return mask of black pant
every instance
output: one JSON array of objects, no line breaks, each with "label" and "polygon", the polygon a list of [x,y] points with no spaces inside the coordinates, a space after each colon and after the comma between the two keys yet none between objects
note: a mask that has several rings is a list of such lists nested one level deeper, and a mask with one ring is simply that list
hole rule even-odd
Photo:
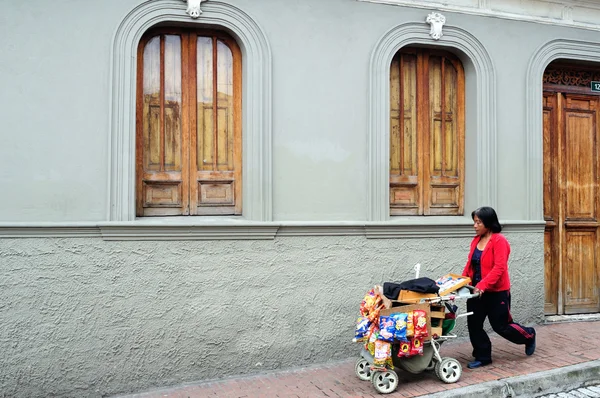
[{"label": "black pant", "polygon": [[491,342],[483,327],[485,319],[487,316],[494,331],[506,339],[516,344],[526,344],[532,342],[535,337],[535,332],[534,328],[522,326],[514,322],[510,313],[510,291],[504,291],[500,292],[487,292],[478,298],[469,299],[467,302],[467,311],[474,313],[467,317],[469,334],[470,340],[473,347],[473,355],[477,361],[491,361],[491,353],[492,347]]}]

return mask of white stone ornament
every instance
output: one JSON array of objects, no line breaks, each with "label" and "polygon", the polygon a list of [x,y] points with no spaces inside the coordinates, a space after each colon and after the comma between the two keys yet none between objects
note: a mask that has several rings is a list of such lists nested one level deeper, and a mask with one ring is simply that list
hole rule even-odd
[{"label": "white stone ornament", "polygon": [[202,14],[202,11],[200,7],[201,3],[208,0],[184,0],[182,1],[187,2],[187,7],[186,11],[190,16],[191,17],[195,19],[199,18],[200,14]]},{"label": "white stone ornament", "polygon": [[441,14],[436,12],[431,12],[427,17],[426,22],[430,24],[431,26],[430,32],[430,36],[435,40],[439,40],[443,36],[442,29],[446,21],[446,17]]}]

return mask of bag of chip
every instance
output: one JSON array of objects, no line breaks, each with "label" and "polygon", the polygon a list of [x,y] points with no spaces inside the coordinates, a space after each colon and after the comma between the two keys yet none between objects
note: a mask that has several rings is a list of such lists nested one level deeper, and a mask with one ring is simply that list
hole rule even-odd
[{"label": "bag of chip", "polygon": [[423,339],[418,337],[414,337],[411,341],[410,356],[421,355],[423,355]]},{"label": "bag of chip", "polygon": [[376,321],[379,315],[379,312],[383,306],[383,304],[380,296],[376,293],[374,289],[371,289],[365,296],[362,301],[360,307],[360,313],[362,317],[367,317],[372,322]]},{"label": "bag of chip", "polygon": [[410,354],[411,347],[411,343],[408,341],[403,341],[399,344],[397,357],[408,357]]},{"label": "bag of chip", "polygon": [[391,343],[381,340],[376,340],[375,345],[374,366],[381,367],[385,367],[391,357]]},{"label": "bag of chip", "polygon": [[394,341],[395,329],[395,319],[391,316],[381,316],[379,319],[379,339],[390,342]]},{"label": "bag of chip", "polygon": [[373,326],[375,326],[376,325],[372,325],[371,331],[370,333],[368,342],[371,343],[373,343],[379,339],[379,330]]},{"label": "bag of chip", "polygon": [[394,319],[395,323],[394,339],[398,341],[407,341],[406,331],[408,314],[404,313],[395,313],[390,315]]},{"label": "bag of chip", "polygon": [[368,342],[366,346],[366,348],[369,352],[371,356],[374,356],[375,354],[375,341],[371,342]]},{"label": "bag of chip", "polygon": [[407,319],[406,334],[407,338],[410,338],[414,336],[414,326],[413,322],[414,316],[413,311],[409,311],[407,315]]},{"label": "bag of chip", "polygon": [[427,323],[426,312],[422,310],[414,310],[413,313],[413,319],[414,337],[417,338],[427,337],[428,334],[427,329]]},{"label": "bag of chip", "polygon": [[368,318],[364,317],[361,317],[357,319],[357,321],[355,331],[355,341],[359,341],[364,338],[368,335],[371,324],[371,323]]}]

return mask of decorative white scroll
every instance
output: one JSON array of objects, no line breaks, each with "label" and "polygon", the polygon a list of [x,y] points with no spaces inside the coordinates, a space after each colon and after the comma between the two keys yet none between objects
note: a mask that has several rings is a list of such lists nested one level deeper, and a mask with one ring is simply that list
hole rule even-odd
[{"label": "decorative white scroll", "polygon": [[430,24],[431,26],[430,32],[430,36],[435,40],[439,40],[443,36],[442,29],[446,21],[446,17],[441,14],[436,12],[431,12],[427,17],[426,22]]},{"label": "decorative white scroll", "polygon": [[186,13],[188,13],[193,19],[199,18],[200,14],[202,14],[202,11],[200,7],[201,3],[208,0],[184,0],[182,1],[187,2],[187,6]]}]

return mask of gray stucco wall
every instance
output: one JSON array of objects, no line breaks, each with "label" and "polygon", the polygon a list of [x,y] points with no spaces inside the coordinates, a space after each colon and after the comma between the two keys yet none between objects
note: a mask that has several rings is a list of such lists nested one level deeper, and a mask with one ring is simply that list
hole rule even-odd
[{"label": "gray stucco wall", "polygon": [[[111,242],[96,239],[0,239],[0,397],[97,396],[144,390],[152,387],[224,376],[248,373],[355,356],[360,348],[351,342],[354,323],[363,294],[376,283],[409,279],[414,275],[411,267],[418,262],[423,266],[421,275],[435,278],[447,272],[461,272],[470,240],[466,238],[430,239],[367,239],[363,237],[284,237],[269,241]],[[512,245],[510,266],[513,288],[515,318],[522,323],[539,322],[543,309],[543,235],[529,233],[508,233],[507,237]]]}]

